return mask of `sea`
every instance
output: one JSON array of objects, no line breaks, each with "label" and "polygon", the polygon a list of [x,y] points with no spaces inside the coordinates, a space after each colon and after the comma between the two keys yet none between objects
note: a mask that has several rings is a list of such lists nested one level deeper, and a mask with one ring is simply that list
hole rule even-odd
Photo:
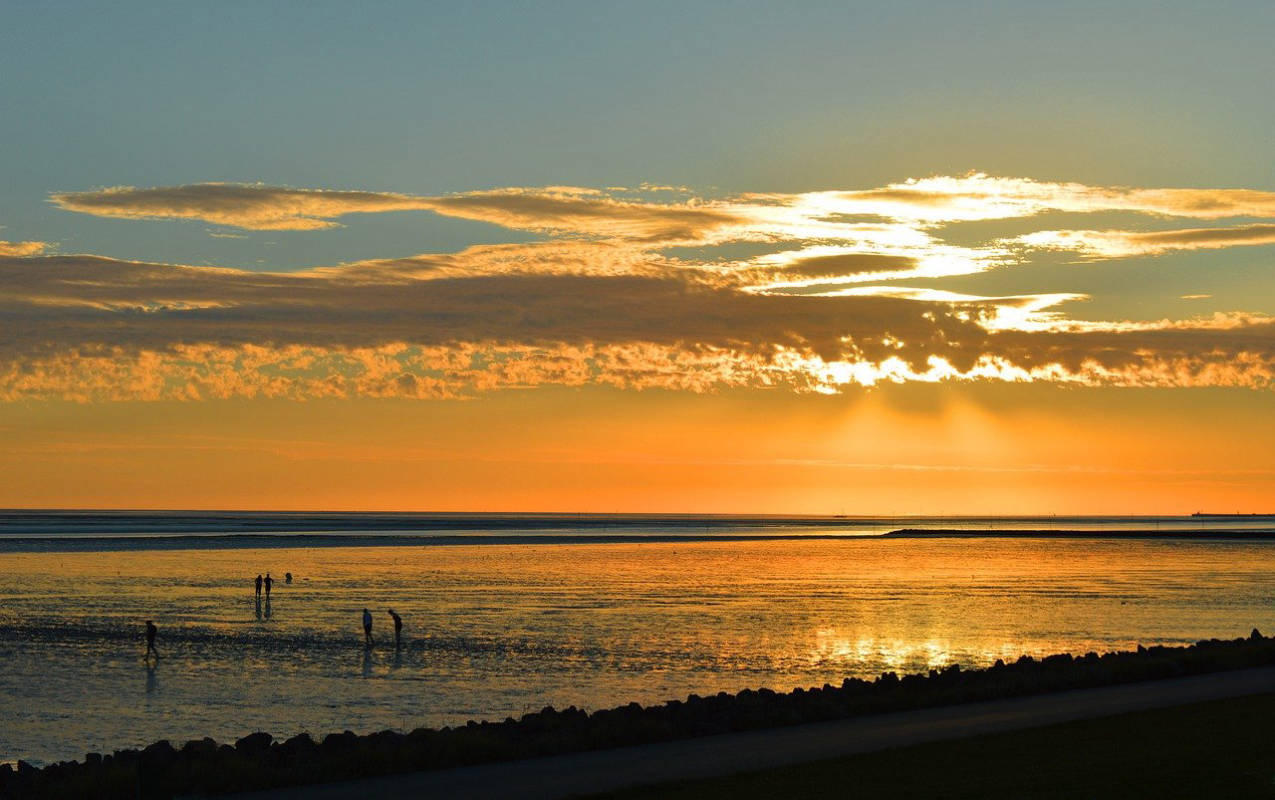
[{"label": "sea", "polygon": [[[48,763],[167,739],[176,745],[208,736],[225,743],[259,730],[278,737],[465,725],[468,720],[502,720],[550,706],[596,709],[766,687],[782,691],[892,672],[921,672],[951,664],[975,668],[1025,655],[1100,652],[1275,632],[1275,516],[907,518],[649,515],[56,512],[0,512],[0,762]],[[145,621],[156,624],[159,659],[145,658]],[[255,577],[270,574],[270,597],[255,597]],[[373,645],[364,645],[363,609],[373,615]],[[390,608],[404,620],[402,640],[395,646]]]}]

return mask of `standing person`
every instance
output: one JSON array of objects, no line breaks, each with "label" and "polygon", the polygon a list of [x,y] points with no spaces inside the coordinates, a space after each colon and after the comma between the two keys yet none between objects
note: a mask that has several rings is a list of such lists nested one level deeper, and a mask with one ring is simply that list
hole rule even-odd
[{"label": "standing person", "polygon": [[144,658],[148,660],[153,653],[157,662],[160,657],[155,646],[155,641],[157,633],[157,628],[151,620],[146,620],[146,632],[147,648]]},{"label": "standing person", "polygon": [[258,574],[255,580],[255,593],[259,598],[262,593],[263,579],[261,574]]},{"label": "standing person", "polygon": [[285,584],[292,584],[293,577],[291,572],[285,572]]},{"label": "standing person", "polygon": [[273,581],[268,571],[264,579],[265,594],[268,601],[269,598]]},{"label": "standing person", "polygon": [[396,651],[399,648],[402,628],[402,621],[400,616],[393,609],[389,609],[388,614],[392,617],[394,626],[394,638]]},{"label": "standing person", "polygon": [[365,634],[365,646],[369,648],[373,645],[372,632],[372,617],[368,609],[364,607],[363,612],[363,626]]}]

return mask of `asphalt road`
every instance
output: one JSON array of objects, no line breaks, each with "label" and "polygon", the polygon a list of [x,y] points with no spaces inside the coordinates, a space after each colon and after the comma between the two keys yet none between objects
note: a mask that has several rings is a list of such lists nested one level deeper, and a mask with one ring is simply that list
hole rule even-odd
[{"label": "asphalt road", "polygon": [[231,796],[240,800],[384,800],[463,797],[478,800],[546,800],[677,780],[712,777],[911,745],[1035,727],[1077,720],[1275,691],[1275,666],[1159,681],[911,711],[581,753],[328,784],[286,788]]}]

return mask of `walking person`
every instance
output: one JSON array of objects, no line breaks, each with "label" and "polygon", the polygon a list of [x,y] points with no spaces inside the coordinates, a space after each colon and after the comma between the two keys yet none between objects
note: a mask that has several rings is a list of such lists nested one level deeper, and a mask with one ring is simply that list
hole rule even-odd
[{"label": "walking person", "polygon": [[401,617],[393,609],[389,609],[388,614],[392,617],[394,626],[394,641],[396,651],[400,646],[401,632],[403,627]]},{"label": "walking person", "polygon": [[368,608],[363,608],[363,626],[365,634],[365,647],[369,648],[373,647],[372,628],[373,620]]},{"label": "walking person", "polygon": [[159,655],[155,646],[155,642],[157,633],[157,628],[151,620],[146,620],[146,636],[147,646],[144,660],[148,660],[153,653],[156,663],[159,659]]},{"label": "walking person", "polygon": [[257,597],[260,597],[262,593],[263,579],[261,574],[258,574],[255,580],[255,592]]},{"label": "walking person", "polygon": [[268,602],[270,596],[273,580],[267,571],[264,581],[265,594]]}]

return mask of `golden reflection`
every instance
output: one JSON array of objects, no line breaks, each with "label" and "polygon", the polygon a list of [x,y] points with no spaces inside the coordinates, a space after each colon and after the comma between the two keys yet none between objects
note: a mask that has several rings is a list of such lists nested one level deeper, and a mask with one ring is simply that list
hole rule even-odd
[{"label": "golden reflection", "polygon": [[955,643],[952,638],[923,635],[912,638],[847,634],[837,629],[820,629],[815,632],[814,642],[805,658],[810,665],[840,664],[857,674],[884,672],[903,674],[925,672],[958,664],[966,668],[990,665],[998,660],[1009,662],[1026,655],[1038,656],[1057,652],[1065,643],[1047,641],[1019,642],[987,640]]}]

